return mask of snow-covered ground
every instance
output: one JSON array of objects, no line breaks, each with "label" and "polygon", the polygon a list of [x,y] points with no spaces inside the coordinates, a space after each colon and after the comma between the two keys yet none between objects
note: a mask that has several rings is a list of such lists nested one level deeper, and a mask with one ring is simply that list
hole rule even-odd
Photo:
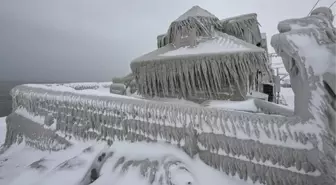
[{"label": "snow-covered ground", "polygon": [[292,88],[281,88],[280,95],[283,96],[283,97],[286,102],[288,107],[294,110],[294,94]]},{"label": "snow-covered ground", "polygon": [[[145,143],[132,143],[124,142],[114,143],[112,147],[106,148],[106,144],[93,142],[78,142],[72,147],[64,151],[58,152],[48,152],[36,150],[22,144],[11,146],[4,154],[0,155],[0,184],[7,185],[57,185],[61,184],[72,185],[77,185],[89,168],[98,153],[103,150],[114,152],[113,158],[109,159],[102,168],[101,175],[92,185],[105,185],[109,184],[120,185],[149,185],[148,181],[141,176],[138,169],[131,169],[128,174],[122,175],[118,172],[114,172],[111,170],[115,164],[117,159],[123,156],[131,160],[144,159],[148,158],[153,160],[161,158],[165,156],[174,156],[185,163],[188,168],[195,176],[191,177],[186,174],[181,176],[181,172],[173,174],[173,178],[179,182],[175,185],[186,185],[190,180],[193,185],[250,185],[253,183],[240,180],[236,177],[231,177],[213,169],[206,165],[198,158],[192,159],[180,150],[172,146],[161,143],[155,143],[151,144]],[[60,170],[60,165],[70,159],[78,159],[73,162],[80,164],[78,166],[74,165],[74,169],[68,169]],[[0,142],[3,143],[6,129],[5,124],[5,118],[0,118]],[[84,153],[81,151],[93,145],[93,152],[89,153]],[[41,164],[39,168],[36,165]]]}]

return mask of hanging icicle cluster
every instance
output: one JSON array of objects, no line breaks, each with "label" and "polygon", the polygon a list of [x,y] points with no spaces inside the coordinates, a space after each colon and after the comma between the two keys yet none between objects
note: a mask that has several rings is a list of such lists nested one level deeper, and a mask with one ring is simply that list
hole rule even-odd
[{"label": "hanging icicle cluster", "polygon": [[39,150],[56,151],[62,150],[67,148],[72,145],[65,139],[59,136],[53,131],[44,127],[44,125],[37,124],[37,123],[14,112],[8,116],[6,120],[7,126],[7,130],[5,142],[5,146],[8,147],[14,143],[18,143],[25,142],[29,146],[39,149]]},{"label": "hanging icicle cluster", "polygon": [[213,29],[217,29],[221,26],[218,18],[212,17],[204,17],[200,16],[198,17],[189,17],[186,19],[172,22],[168,30],[167,35],[168,43],[174,43],[176,39],[176,37],[180,35],[178,33],[182,31],[182,29],[186,29],[187,32],[189,32],[193,29],[196,29],[196,36],[199,37],[212,37],[213,35]]},{"label": "hanging icicle cluster", "polygon": [[257,20],[257,15],[255,14],[245,14],[247,15],[243,15],[226,19],[222,20],[221,21],[221,25],[220,30],[228,34],[236,37],[254,45],[260,44],[262,39],[259,27],[259,24]]},{"label": "hanging icicle cluster", "polygon": [[[49,90],[47,86],[35,87],[22,85],[15,88],[12,92],[14,110],[24,109],[33,115],[38,115],[45,118],[43,126],[48,128],[49,120],[55,120],[53,127],[59,132],[63,133],[68,137],[75,137],[79,139],[92,139],[105,140],[111,144],[115,141],[148,141],[152,142],[165,141],[180,147],[191,156],[198,154],[206,164],[232,175],[236,174],[243,179],[252,179],[259,182],[283,185],[290,184],[302,184],[315,185],[322,181],[327,185],[332,185],[335,181],[323,181],[331,176],[329,168],[334,164],[333,159],[324,154],[324,149],[320,147],[325,141],[319,137],[318,128],[308,131],[302,129],[304,124],[315,128],[316,124],[308,122],[302,124],[300,118],[271,115],[263,115],[198,107],[197,106],[165,103],[145,100],[111,97],[104,97]],[[18,130],[14,123],[10,122],[7,138],[13,138],[10,133],[14,130]],[[19,132],[24,136],[29,129],[25,128]],[[319,155],[319,159],[313,157]]]},{"label": "hanging icicle cluster", "polygon": [[[189,185],[193,185],[197,179],[195,179],[192,173],[183,162],[176,158],[172,156],[165,156],[157,160],[152,160],[147,158],[145,159],[128,159],[124,157],[119,158],[116,162],[113,169],[115,171],[119,171],[119,173],[123,174],[132,169],[137,168],[139,169],[141,176],[147,179],[149,184],[153,184],[154,185],[158,184],[163,185],[184,184]],[[183,179],[179,178],[175,178],[175,176],[183,174],[184,178]]]},{"label": "hanging icicle cluster", "polygon": [[255,51],[251,50],[246,52],[230,52],[222,54],[217,54],[198,56],[163,57],[145,61],[135,61],[130,65],[137,80],[139,93],[146,96],[177,97],[182,97],[186,99],[195,99],[199,98],[208,99],[221,99],[242,100],[245,98],[247,90],[247,83],[249,76],[256,76],[258,70],[263,71],[263,73],[269,75],[269,67],[267,64],[267,57],[265,51]]},{"label": "hanging icicle cluster", "polygon": [[163,35],[159,35],[157,38],[157,47],[160,48],[168,44],[169,44],[168,39],[166,35],[167,34],[161,34]]},{"label": "hanging icicle cluster", "polygon": [[[157,39],[159,49],[136,59],[130,64],[138,85],[138,92],[145,96],[175,97],[193,100],[206,99],[219,99],[244,100],[249,86],[254,82],[248,82],[251,76],[256,76],[258,70],[269,76],[269,66],[267,66],[268,58],[265,51],[255,46],[256,42],[261,42],[261,36],[255,14],[247,15],[245,17],[233,18],[223,22],[205,10],[195,6],[188,11],[171,24],[166,35],[159,35]],[[205,41],[214,40],[213,47],[222,47],[217,45],[216,37],[224,37],[217,40],[226,40],[227,43],[234,42],[244,47],[250,43],[253,45],[246,46],[251,50],[237,50],[229,46],[223,51],[216,53],[199,53],[194,55],[182,54],[177,56],[163,57],[158,56],[168,51],[176,50],[181,47],[179,43],[186,35],[195,41],[189,41],[190,48],[197,47],[197,44]],[[190,36],[196,31],[196,38]],[[235,37],[229,36],[222,32],[227,32]],[[196,42],[196,46],[191,45]]]}]

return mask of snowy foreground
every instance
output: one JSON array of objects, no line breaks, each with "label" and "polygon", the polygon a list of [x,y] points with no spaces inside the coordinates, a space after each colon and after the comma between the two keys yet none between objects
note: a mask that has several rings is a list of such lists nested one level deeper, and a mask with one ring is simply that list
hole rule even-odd
[{"label": "snowy foreground", "polygon": [[[85,174],[91,163],[101,151],[114,152],[114,157],[107,161],[102,168],[102,175],[91,185],[103,185],[107,184],[120,185],[148,185],[147,180],[140,177],[139,170],[134,169],[123,175],[117,172],[114,173],[112,169],[116,162],[115,159],[125,156],[128,159],[159,159],[165,156],[173,155],[185,163],[188,168],[192,170],[192,174],[195,174],[195,177],[190,177],[190,175],[176,169],[176,172],[172,174],[173,182],[180,182],[175,185],[187,185],[189,181],[194,185],[224,185],[249,185],[253,182],[244,182],[236,178],[227,176],[209,167],[198,159],[192,159],[181,151],[171,146],[163,144],[133,143],[122,142],[113,144],[111,148],[102,143],[90,142],[84,142],[73,141],[77,143],[72,148],[59,152],[44,152],[33,149],[23,144],[11,146],[4,154],[0,155],[0,184],[9,185],[57,185],[61,184],[72,185],[78,184],[81,177]],[[5,118],[0,118],[1,138],[0,142],[4,142],[5,130]],[[90,146],[94,149],[90,152],[82,152]],[[63,163],[68,160],[68,163]]]},{"label": "snowy foreground", "polygon": [[[254,184],[250,181],[246,182],[241,180],[236,177],[227,176],[225,173],[217,171],[206,165],[198,158],[192,159],[180,150],[171,146],[160,143],[130,143],[124,142],[114,143],[111,148],[102,143],[98,143],[94,141],[88,142],[82,142],[73,140],[74,145],[70,148],[64,151],[58,152],[52,152],[40,151],[29,147],[23,144],[15,145],[11,146],[6,152],[0,155],[0,185],[57,185],[61,184],[72,185],[78,185],[98,155],[103,151],[107,153],[114,152],[113,158],[109,158],[102,167],[101,172],[102,175],[91,185],[103,185],[107,184],[120,185],[149,185],[148,180],[142,177],[139,172],[140,170],[136,168],[130,168],[128,172],[123,175],[117,170],[113,170],[117,160],[123,156],[128,160],[142,160],[148,158],[152,160],[159,160],[167,156],[174,156],[179,160],[183,162],[192,173],[185,173],[177,168],[171,175],[172,181],[177,183],[173,185],[187,185],[189,181],[194,185],[249,185]],[[289,89],[283,89],[283,96],[291,109],[293,105],[293,92]],[[5,118],[0,118],[0,145],[4,143],[6,132]],[[91,152],[82,152],[89,147],[93,148]],[[99,91],[103,94],[108,94],[107,91]],[[192,178],[190,174],[196,175]],[[90,89],[85,92],[89,93]]]}]

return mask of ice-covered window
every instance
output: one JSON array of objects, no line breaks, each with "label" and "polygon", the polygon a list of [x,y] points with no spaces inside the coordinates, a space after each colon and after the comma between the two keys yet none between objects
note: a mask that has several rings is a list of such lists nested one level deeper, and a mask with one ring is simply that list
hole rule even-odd
[{"label": "ice-covered window", "polygon": [[196,41],[196,32],[195,28],[190,28],[186,26],[182,26],[178,31],[177,36],[175,38],[175,45],[178,47],[192,46],[195,45]]}]

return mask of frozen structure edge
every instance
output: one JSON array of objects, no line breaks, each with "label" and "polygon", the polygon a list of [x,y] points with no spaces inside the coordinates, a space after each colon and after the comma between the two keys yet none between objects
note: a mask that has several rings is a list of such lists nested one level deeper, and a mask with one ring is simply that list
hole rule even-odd
[{"label": "frozen structure edge", "polygon": [[[15,87],[12,91],[14,112],[9,116],[7,120],[19,119],[20,116],[30,117],[40,115],[42,121],[34,123],[42,125],[45,129],[62,134],[64,138],[55,138],[55,142],[60,142],[60,139],[73,137],[84,140],[90,139],[105,140],[111,145],[114,141],[147,141],[151,142],[164,141],[180,147],[193,158],[197,153],[205,163],[217,169],[232,175],[236,174],[242,179],[249,179],[267,184],[286,184],[301,183],[314,185],[320,183],[331,184],[335,181],[329,175],[325,164],[335,164],[325,153],[320,135],[316,130],[307,130],[302,126],[306,125],[315,126],[310,122],[305,123],[298,117],[289,117],[273,115],[260,115],[249,113],[230,111],[186,105],[184,106],[145,100],[110,97],[103,97],[51,90],[47,86],[39,85],[23,85]],[[17,140],[18,136],[28,137],[25,129],[20,130],[20,122],[8,121],[9,128],[6,139],[6,144],[10,145]],[[40,137],[36,142],[44,142]],[[320,156],[320,160],[316,160],[314,156]]]}]

